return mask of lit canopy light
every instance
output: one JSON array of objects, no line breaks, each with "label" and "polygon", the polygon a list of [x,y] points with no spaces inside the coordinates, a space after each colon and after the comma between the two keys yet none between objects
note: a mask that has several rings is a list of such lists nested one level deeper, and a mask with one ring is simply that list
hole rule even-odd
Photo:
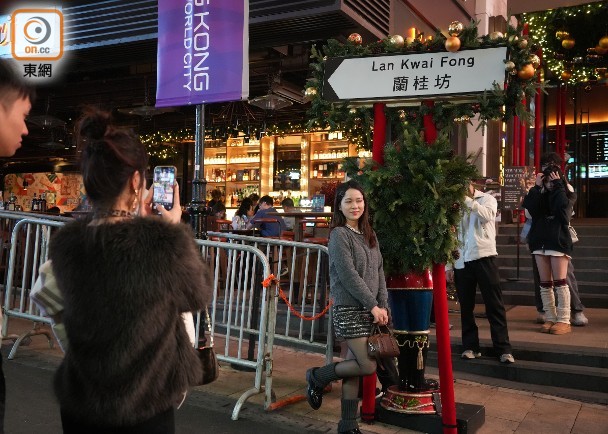
[{"label": "lit canopy light", "polygon": [[[588,61],[589,49],[598,47],[602,37],[606,36],[606,22],[608,22],[608,2],[597,2],[588,4],[566,8],[562,8],[539,12],[522,14],[523,21],[528,23],[530,35],[539,45],[542,51],[542,57],[548,71],[552,72],[555,78],[561,77],[564,70],[569,69],[575,58],[580,58],[586,60],[576,64],[572,70],[570,78],[566,81],[573,84],[579,82],[587,82],[594,74],[596,68],[606,66],[608,62],[608,55],[599,55]],[[569,49],[565,49],[562,44],[563,39],[567,36],[576,41],[575,45]],[[604,77],[599,77],[600,81]]]}]

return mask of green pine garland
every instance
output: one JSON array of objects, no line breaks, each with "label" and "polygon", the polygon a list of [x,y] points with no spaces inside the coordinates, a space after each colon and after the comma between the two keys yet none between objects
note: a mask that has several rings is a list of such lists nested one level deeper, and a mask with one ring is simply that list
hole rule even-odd
[{"label": "green pine garland", "polygon": [[[402,54],[445,51],[445,36],[439,33],[431,41],[421,42],[419,39],[400,48],[396,47],[389,37],[364,45],[358,45],[351,42],[343,43],[336,40],[330,40],[321,48],[313,47],[311,51],[311,66],[312,76],[307,82],[307,93],[311,98],[311,106],[307,113],[309,121],[307,125],[308,129],[324,129],[344,131],[350,141],[367,150],[372,149],[373,113],[370,107],[349,108],[348,101],[337,103],[331,103],[323,99],[322,90],[325,62],[328,57],[359,57],[398,53]],[[507,120],[516,115],[529,124],[533,121],[532,115],[526,108],[524,101],[530,101],[534,96],[538,87],[536,77],[526,80],[520,79],[517,75],[507,74],[509,82],[505,90],[502,84],[496,83],[494,88],[481,94],[475,103],[454,104],[437,100],[433,108],[422,106],[418,108],[406,107],[385,107],[389,119],[399,119],[409,125],[421,126],[421,121],[424,114],[432,113],[435,122],[440,129],[456,122],[469,123],[471,118],[479,114],[480,128],[484,128],[489,120]],[[533,44],[530,40],[525,44],[521,44],[522,40],[527,38],[522,35],[522,27],[515,28],[509,25],[506,35],[499,37],[492,35],[478,36],[477,22],[473,21],[459,34],[462,49],[484,48],[502,46],[509,46],[509,60],[514,62],[516,72],[531,62]]]},{"label": "green pine garland", "polygon": [[476,168],[463,157],[454,155],[447,133],[442,131],[432,145],[425,144],[419,133],[411,126],[405,126],[394,145],[385,146],[384,162],[382,166],[369,162],[360,170],[355,159],[346,159],[345,168],[352,177],[363,185],[384,260],[385,272],[390,275],[423,270],[430,267],[435,263],[446,263],[452,259],[452,252],[457,249],[458,243],[454,229],[460,220],[460,209],[464,201],[467,182],[478,176]]}]

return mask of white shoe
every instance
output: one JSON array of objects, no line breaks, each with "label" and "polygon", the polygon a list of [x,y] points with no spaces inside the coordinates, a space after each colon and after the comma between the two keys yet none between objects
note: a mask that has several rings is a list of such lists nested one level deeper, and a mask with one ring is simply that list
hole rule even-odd
[{"label": "white shoe", "polygon": [[512,354],[502,354],[500,357],[500,361],[501,363],[510,364],[515,363],[515,360]]},{"label": "white shoe", "polygon": [[464,359],[472,359],[481,357],[481,353],[479,352],[475,352],[471,350],[466,350],[461,354],[461,358]]},{"label": "white shoe", "polygon": [[585,326],[588,324],[588,319],[581,310],[580,312],[575,312],[572,316],[570,321],[571,325],[580,327]]},{"label": "white shoe", "polygon": [[545,316],[544,312],[538,312],[537,314],[536,323],[539,324],[543,324],[546,322],[545,317]]}]

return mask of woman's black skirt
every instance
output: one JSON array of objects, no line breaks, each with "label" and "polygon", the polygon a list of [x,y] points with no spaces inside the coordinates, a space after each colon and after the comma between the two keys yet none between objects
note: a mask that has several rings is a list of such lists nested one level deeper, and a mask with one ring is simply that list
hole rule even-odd
[{"label": "woman's black skirt", "polygon": [[370,336],[373,322],[373,315],[367,309],[360,307],[343,305],[339,306],[334,305],[332,310],[334,330],[337,337],[348,339]]}]

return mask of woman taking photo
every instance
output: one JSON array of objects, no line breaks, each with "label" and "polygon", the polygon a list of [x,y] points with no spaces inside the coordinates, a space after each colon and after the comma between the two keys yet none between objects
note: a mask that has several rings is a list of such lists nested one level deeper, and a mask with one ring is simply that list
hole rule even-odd
[{"label": "woman taking photo", "polygon": [[360,434],[357,421],[359,377],[374,373],[376,369],[376,361],[368,357],[367,348],[367,338],[371,335],[372,324],[386,325],[388,321],[388,298],[383,268],[383,263],[375,233],[370,225],[364,192],[359,184],[353,181],[349,181],[337,187],[332,226],[329,241],[329,257],[331,296],[333,303],[333,323],[336,336],[344,339],[348,347],[348,355],[344,361],[310,369],[306,373],[308,402],[314,410],[321,407],[323,388],[334,380],[342,379],[341,418],[338,427],[338,433]]},{"label": "woman taking photo", "polygon": [[211,293],[209,271],[203,263],[189,228],[179,223],[181,214],[178,186],[174,186],[175,202],[171,212],[159,205],[160,217],[151,215],[151,192],[144,196],[147,155],[143,146],[132,133],[112,126],[106,113],[92,111],[85,115],[79,125],[79,144],[82,148],[82,171],[84,186],[94,209],[89,217],[66,224],[51,240],[49,255],[57,285],[64,299],[61,317],[70,344],[55,377],[55,391],[59,401],[64,433],[174,433],[174,407],[182,401],[188,388],[199,383],[202,377],[201,364],[190,342],[181,313],[202,310]]},{"label": "woman taking photo", "polygon": [[[537,175],[535,186],[530,189],[522,204],[532,217],[532,223],[528,236],[528,243],[531,252],[534,256],[540,277],[540,293],[545,314],[545,321],[540,330],[543,333],[559,335],[571,332],[570,317],[570,293],[566,280],[569,259],[572,255],[573,245],[568,227],[576,198],[575,193],[568,188],[568,184],[560,167],[556,165],[550,165]],[[557,307],[555,301],[555,292],[557,296]]]}]

